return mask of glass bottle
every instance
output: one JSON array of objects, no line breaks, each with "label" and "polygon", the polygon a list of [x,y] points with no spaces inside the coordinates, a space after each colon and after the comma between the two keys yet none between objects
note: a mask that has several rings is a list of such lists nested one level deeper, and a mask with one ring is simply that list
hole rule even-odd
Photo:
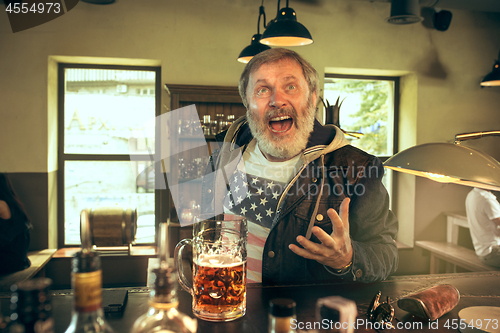
[{"label": "glass bottle", "polygon": [[177,290],[178,289],[177,278],[174,264],[169,264],[168,237],[168,223],[161,223],[159,240],[160,242],[159,251],[160,267],[152,270],[151,276],[154,280],[154,288],[150,291],[149,307],[148,311],[136,320],[130,332],[131,333],[194,333],[197,329],[197,320],[181,313],[177,309],[178,305]]},{"label": "glass bottle", "polygon": [[270,306],[268,324],[268,333],[296,333],[296,329],[292,329],[292,320],[296,319],[296,309],[295,311],[296,303],[292,299],[280,298],[270,300]]},{"label": "glass bottle", "polygon": [[210,122],[211,126],[210,124],[210,132],[212,136],[216,136],[214,135],[218,134],[218,124],[217,120],[214,120]]},{"label": "glass bottle", "polygon": [[224,122],[225,118],[223,113],[218,113],[220,114],[216,114],[217,128],[217,133],[214,134],[216,134],[224,130]]},{"label": "glass bottle", "polygon": [[35,278],[15,284],[11,288],[12,293],[11,298],[11,307],[12,313],[10,317],[11,324],[5,332],[16,333],[54,333],[54,321],[51,315],[51,296],[49,292],[52,281],[47,278]]},{"label": "glass bottle", "polygon": [[235,120],[235,115],[231,115],[233,114],[227,116],[227,123],[226,121],[227,128],[229,128]]},{"label": "glass bottle", "polygon": [[206,136],[211,134],[210,131],[210,115],[204,115],[203,118],[202,129],[203,127],[203,134],[206,135]]},{"label": "glass bottle", "polygon": [[104,312],[102,306],[102,274],[100,257],[96,251],[85,249],[73,255],[72,264],[71,282],[74,296],[71,322],[65,333],[95,333],[99,332],[106,333],[114,332],[105,319]]}]

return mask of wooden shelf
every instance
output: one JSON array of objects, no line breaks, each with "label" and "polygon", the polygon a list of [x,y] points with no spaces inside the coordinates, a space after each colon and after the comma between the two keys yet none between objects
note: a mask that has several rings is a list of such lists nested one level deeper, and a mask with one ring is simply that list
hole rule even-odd
[{"label": "wooden shelf", "polygon": [[[155,256],[157,254],[155,246],[132,246],[130,256]],[[72,256],[82,249],[79,247],[70,247],[68,248],[62,248],[56,251],[52,258],[71,258]],[[126,247],[115,247],[113,250],[108,252],[97,249],[101,256],[129,256],[127,252]],[[117,252],[117,251],[123,248],[123,251]]]},{"label": "wooden shelf", "polygon": [[213,135],[208,136],[204,136],[204,138],[203,139],[199,137],[186,135],[179,135],[179,140],[194,140],[203,141],[201,140],[210,141],[215,141],[215,136]]}]

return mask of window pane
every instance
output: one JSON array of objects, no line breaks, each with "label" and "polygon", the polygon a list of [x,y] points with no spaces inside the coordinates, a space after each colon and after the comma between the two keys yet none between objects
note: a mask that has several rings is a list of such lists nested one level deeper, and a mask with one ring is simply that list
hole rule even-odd
[{"label": "window pane", "polygon": [[137,209],[138,217],[136,243],[155,243],[155,215],[154,169],[148,167],[150,162],[106,161],[65,161],[65,245],[72,245],[80,244],[80,223],[79,216],[82,209],[100,206],[113,206],[118,205],[127,208]]},{"label": "window pane", "polygon": [[[154,153],[155,90],[155,71],[148,71],[65,68],[64,143],[64,152],[74,154],[129,154],[129,138],[133,137],[133,131],[140,131],[142,137],[146,137],[145,142],[137,142],[137,146],[131,147],[135,153]],[[148,147],[153,151],[148,151]]]},{"label": "window pane", "polygon": [[340,78],[325,78],[324,94],[324,98],[333,106],[339,97],[341,102],[340,113],[340,124],[342,129],[349,132],[364,133],[359,140],[351,136],[347,136],[352,145],[377,156],[391,156],[393,153],[394,81],[382,80],[348,79]]}]

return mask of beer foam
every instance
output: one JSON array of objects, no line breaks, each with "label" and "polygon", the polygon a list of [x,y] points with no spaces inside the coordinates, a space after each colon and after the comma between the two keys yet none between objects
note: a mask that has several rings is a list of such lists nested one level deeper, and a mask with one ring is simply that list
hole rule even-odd
[{"label": "beer foam", "polygon": [[237,257],[233,257],[222,255],[200,255],[198,259],[194,262],[199,266],[214,268],[229,267],[234,267],[246,263],[240,259],[242,258]]}]

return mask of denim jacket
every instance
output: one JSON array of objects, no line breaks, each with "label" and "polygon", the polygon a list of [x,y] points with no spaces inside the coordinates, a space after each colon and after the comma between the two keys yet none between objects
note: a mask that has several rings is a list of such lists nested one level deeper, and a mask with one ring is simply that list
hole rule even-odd
[{"label": "denim jacket", "polygon": [[[262,283],[268,285],[303,284],[344,280],[348,281],[371,282],[385,279],[397,269],[398,255],[395,239],[398,229],[398,221],[389,208],[389,196],[381,181],[384,171],[382,164],[379,159],[348,144],[342,131],[333,125],[323,126],[316,120],[310,139],[301,157],[303,164],[299,170],[292,178],[278,201],[277,214],[265,243],[262,260]],[[327,215],[327,210],[332,207],[338,212],[341,203],[345,197],[350,197],[349,222],[353,253],[353,263],[350,270],[340,275],[314,260],[302,258],[291,251],[288,247],[291,243],[301,246],[295,241],[298,235],[309,236],[313,225],[319,226],[328,233],[332,233],[332,224]],[[220,150],[215,151],[211,158],[210,172],[223,169],[228,174],[241,156],[249,142],[253,139],[245,118],[241,117],[227,131],[217,138],[221,140]],[[222,176],[205,177],[202,192],[202,210],[206,212],[217,205],[218,200],[215,194],[225,192],[217,189],[226,186]],[[310,240],[320,243],[313,234]]]}]

